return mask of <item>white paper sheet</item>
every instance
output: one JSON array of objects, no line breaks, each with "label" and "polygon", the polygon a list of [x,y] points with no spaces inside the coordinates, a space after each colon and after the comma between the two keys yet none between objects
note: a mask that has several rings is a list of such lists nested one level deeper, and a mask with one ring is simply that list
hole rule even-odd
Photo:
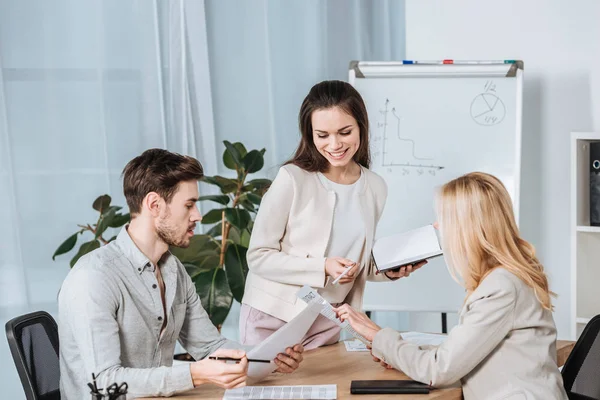
[{"label": "white paper sheet", "polygon": [[[257,359],[271,360],[275,359],[278,354],[285,352],[285,349],[299,343],[319,315],[320,307],[316,305],[310,305],[293,319],[287,323],[258,345],[247,352],[247,357]],[[269,364],[263,363],[249,362],[248,375],[250,378],[261,379],[278,368],[274,361]]]},{"label": "white paper sheet", "polygon": [[350,352],[366,352],[370,351],[364,343],[359,340],[355,339],[353,340],[346,340],[343,342],[347,351]]},{"label": "white paper sheet", "polygon": [[248,386],[241,388],[226,390],[223,399],[226,400],[253,399],[337,399],[337,385],[316,385],[312,386],[304,385],[299,386]]},{"label": "white paper sheet", "polygon": [[308,304],[319,304],[321,308],[320,314],[327,318],[335,323],[354,337],[366,344],[372,344],[369,341],[357,332],[352,327],[347,321],[341,322],[337,317],[330,303],[325,300],[318,292],[308,285],[304,285],[297,293],[297,296]]},{"label": "white paper sheet", "polygon": [[439,345],[443,343],[447,339],[447,335],[431,334],[427,333],[415,332],[401,332],[401,335],[404,340],[420,345]]}]

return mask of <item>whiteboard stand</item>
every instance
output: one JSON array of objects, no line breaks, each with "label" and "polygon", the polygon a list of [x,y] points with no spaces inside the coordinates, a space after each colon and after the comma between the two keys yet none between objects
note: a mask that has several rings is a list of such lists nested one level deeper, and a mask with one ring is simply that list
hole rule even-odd
[{"label": "whiteboard stand", "polygon": [[[359,91],[365,102],[369,116],[372,170],[384,178],[388,187],[388,199],[377,229],[377,237],[387,236],[423,226],[435,222],[434,198],[439,187],[450,180],[473,171],[487,172],[499,178],[507,188],[512,200],[517,224],[519,220],[523,78],[523,63],[519,61],[496,62],[492,61],[443,63],[439,62],[417,63],[352,61],[349,70],[349,82]],[[446,313],[459,313],[466,293],[451,277],[442,258],[432,260],[409,277],[387,283],[367,283],[363,304],[364,310],[375,311],[442,312],[442,330],[447,331]]]}]

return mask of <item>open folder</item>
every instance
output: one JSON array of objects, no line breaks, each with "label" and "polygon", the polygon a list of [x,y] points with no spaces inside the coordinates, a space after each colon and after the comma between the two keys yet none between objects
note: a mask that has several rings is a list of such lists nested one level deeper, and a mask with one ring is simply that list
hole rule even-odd
[{"label": "open folder", "polygon": [[397,234],[380,238],[375,241],[372,252],[376,267],[380,271],[395,269],[403,265],[410,264],[414,264],[443,254],[437,232],[433,225],[427,225],[420,228]]}]

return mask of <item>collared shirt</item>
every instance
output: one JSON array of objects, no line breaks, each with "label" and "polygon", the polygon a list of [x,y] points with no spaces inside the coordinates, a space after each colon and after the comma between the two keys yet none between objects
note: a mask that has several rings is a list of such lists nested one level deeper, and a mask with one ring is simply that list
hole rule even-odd
[{"label": "collared shirt", "polygon": [[188,363],[172,366],[175,344],[178,339],[185,349],[198,361],[221,347],[244,348],[237,343],[229,341],[220,335],[202,306],[194,285],[181,262],[168,251],[159,262],[165,286],[167,324],[161,335],[164,314],[160,290],[152,263],[135,245],[125,227],[121,231],[116,240],[82,257],[66,277],[59,294],[60,387],[62,399],[81,400],[90,396],[87,382],[91,382],[93,372],[98,376],[97,385],[128,382],[128,398],[147,396],[166,396],[194,388]]}]

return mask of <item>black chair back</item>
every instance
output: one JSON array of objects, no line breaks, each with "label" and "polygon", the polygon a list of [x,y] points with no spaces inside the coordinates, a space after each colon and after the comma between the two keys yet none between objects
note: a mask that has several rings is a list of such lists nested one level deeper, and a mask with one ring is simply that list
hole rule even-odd
[{"label": "black chair back", "polygon": [[6,333],[10,350],[24,390],[27,400],[60,400],[59,381],[60,377],[59,364],[59,345],[57,324],[50,314],[42,311],[38,311],[15,318],[6,323]]},{"label": "black chair back", "polygon": [[600,315],[597,315],[589,321],[575,345],[563,367],[562,373],[565,389],[570,400],[600,400]]}]

